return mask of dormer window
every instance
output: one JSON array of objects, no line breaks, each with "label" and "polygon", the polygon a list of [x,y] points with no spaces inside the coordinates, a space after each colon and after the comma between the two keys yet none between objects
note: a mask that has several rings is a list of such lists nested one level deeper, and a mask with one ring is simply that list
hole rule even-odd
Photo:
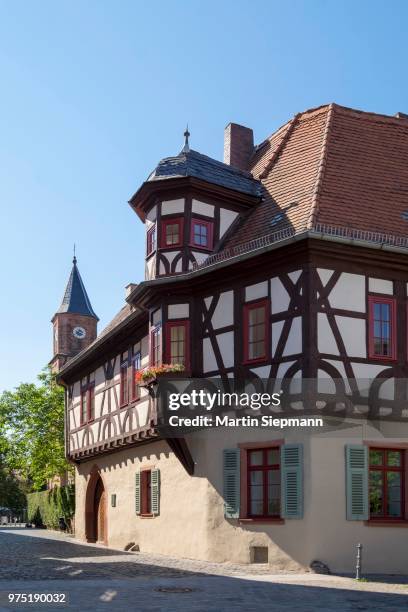
[{"label": "dormer window", "polygon": [[192,246],[205,249],[212,250],[213,246],[213,222],[193,218],[192,222],[191,231],[191,242]]},{"label": "dormer window", "polygon": [[182,246],[183,238],[183,218],[173,218],[171,219],[162,220],[161,235],[161,244],[162,248],[177,247]]},{"label": "dormer window", "polygon": [[154,224],[147,232],[146,257],[152,254],[156,249],[156,227]]}]

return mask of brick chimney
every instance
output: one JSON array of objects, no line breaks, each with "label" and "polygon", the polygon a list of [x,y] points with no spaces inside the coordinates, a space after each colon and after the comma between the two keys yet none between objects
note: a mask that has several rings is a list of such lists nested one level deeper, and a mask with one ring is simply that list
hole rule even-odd
[{"label": "brick chimney", "polygon": [[237,167],[243,170],[248,170],[248,163],[253,151],[254,147],[253,133],[252,129],[240,125],[235,123],[229,123],[224,130],[224,163]]}]

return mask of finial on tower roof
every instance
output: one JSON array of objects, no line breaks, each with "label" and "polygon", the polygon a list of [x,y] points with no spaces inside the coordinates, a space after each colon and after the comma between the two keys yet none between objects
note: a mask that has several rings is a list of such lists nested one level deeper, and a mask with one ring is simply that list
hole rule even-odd
[{"label": "finial on tower roof", "polygon": [[188,129],[188,125],[187,123],[186,129],[184,133],[185,141],[183,149],[182,148],[182,153],[186,153],[190,151],[189,143],[189,139],[190,133]]},{"label": "finial on tower roof", "polygon": [[73,253],[73,263],[75,266],[77,262],[76,253],[76,246],[74,242]]}]

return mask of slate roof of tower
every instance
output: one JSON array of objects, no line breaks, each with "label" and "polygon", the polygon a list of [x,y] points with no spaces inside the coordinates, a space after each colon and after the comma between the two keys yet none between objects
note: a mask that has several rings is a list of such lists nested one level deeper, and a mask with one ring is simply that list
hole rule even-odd
[{"label": "slate roof of tower", "polygon": [[169,178],[184,177],[193,177],[234,190],[251,195],[260,196],[261,190],[261,185],[259,181],[254,179],[251,174],[202,154],[192,149],[187,152],[181,152],[179,155],[162,159],[148,178],[148,181],[164,180]]},{"label": "slate roof of tower", "polygon": [[262,182],[264,200],[254,207],[235,234],[231,236],[223,248],[239,247],[248,242],[281,229],[291,229],[294,234],[323,225],[354,229],[369,232],[378,232],[398,237],[408,237],[408,117],[403,115],[399,117],[361,111],[333,104],[301,112],[280,128],[256,148],[248,168],[256,179]]},{"label": "slate roof of tower", "polygon": [[74,257],[73,265],[65,291],[63,299],[57,313],[73,313],[87,316],[91,316],[98,319],[92,307],[84,285],[77,266],[76,260]]}]

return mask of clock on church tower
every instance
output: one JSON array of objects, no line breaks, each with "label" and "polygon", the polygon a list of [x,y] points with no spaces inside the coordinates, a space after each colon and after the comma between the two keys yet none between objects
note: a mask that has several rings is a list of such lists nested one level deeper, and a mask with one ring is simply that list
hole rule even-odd
[{"label": "clock on church tower", "polygon": [[93,310],[77,266],[77,260],[74,255],[72,270],[70,274],[61,305],[52,320],[53,328],[53,357],[50,363],[52,370],[56,372],[69,360],[94,341],[96,337],[98,317]]}]

